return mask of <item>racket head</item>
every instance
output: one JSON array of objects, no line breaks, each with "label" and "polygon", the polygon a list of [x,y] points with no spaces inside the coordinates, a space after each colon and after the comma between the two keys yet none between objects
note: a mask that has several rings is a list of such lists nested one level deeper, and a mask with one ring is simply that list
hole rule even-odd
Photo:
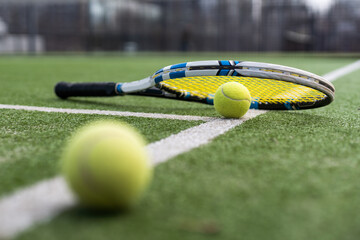
[{"label": "racket head", "polygon": [[250,108],[257,109],[280,110],[296,110],[314,108],[324,106],[330,104],[334,99],[335,88],[330,82],[319,76],[309,72],[294,68],[272,64],[256,62],[225,60],[227,61],[202,61],[192,62],[170,65],[159,70],[150,77],[157,87],[185,100],[197,101],[209,104],[213,104],[214,95],[218,87],[227,82],[239,82],[248,88],[252,97],[252,103]]}]

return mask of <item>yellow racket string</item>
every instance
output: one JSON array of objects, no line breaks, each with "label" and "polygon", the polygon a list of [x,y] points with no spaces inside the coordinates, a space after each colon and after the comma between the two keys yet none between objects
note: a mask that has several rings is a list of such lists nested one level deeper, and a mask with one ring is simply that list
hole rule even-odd
[{"label": "yellow racket string", "polygon": [[238,82],[247,87],[252,97],[252,100],[261,103],[285,103],[287,102],[291,103],[300,102],[314,102],[322,100],[328,97],[323,93],[309,87],[299,85],[294,83],[271,79],[266,79],[249,77],[227,76],[198,76],[194,77],[188,77],[166,80],[160,83],[161,87],[168,90],[180,93],[188,92],[193,96],[201,98],[211,97],[215,93],[219,86],[227,82],[232,82],[230,81]]}]

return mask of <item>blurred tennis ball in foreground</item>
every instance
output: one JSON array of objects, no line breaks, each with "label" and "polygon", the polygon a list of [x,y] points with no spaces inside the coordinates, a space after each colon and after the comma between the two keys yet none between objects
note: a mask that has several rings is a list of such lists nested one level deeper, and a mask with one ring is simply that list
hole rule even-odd
[{"label": "blurred tennis ball in foreground", "polygon": [[235,82],[229,82],[220,86],[217,90],[214,97],[214,105],[217,112],[223,116],[227,118],[240,118],[245,115],[249,108],[251,103],[251,97],[249,92],[247,88],[243,85],[239,83]]},{"label": "blurred tennis ball in foreground", "polygon": [[126,124],[110,121],[99,121],[86,126],[80,129],[70,140],[64,151],[62,158],[62,170],[69,185],[76,194],[81,203],[88,207],[107,210],[116,209],[124,210],[132,207],[139,201],[150,181],[152,176],[152,170],[149,158],[145,148],[145,142],[142,136],[134,129]]}]

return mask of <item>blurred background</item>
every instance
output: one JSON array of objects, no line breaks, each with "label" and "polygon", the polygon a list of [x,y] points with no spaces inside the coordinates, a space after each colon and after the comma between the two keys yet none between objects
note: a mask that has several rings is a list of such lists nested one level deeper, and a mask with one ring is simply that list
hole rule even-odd
[{"label": "blurred background", "polygon": [[360,51],[360,0],[76,0],[0,0],[0,53],[34,53],[68,51],[123,51],[127,52],[146,51],[304,51],[351,52]]}]

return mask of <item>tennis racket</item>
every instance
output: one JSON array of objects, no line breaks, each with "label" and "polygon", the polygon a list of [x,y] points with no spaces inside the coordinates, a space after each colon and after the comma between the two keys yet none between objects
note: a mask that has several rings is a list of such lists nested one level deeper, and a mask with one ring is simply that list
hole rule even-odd
[{"label": "tennis racket", "polygon": [[218,87],[227,82],[239,82],[248,88],[252,98],[251,108],[256,109],[279,110],[296,110],[320,107],[330,104],[334,99],[334,86],[324,78],[308,72],[294,68],[272,64],[256,62],[226,60],[228,61],[202,61],[190,62],[172,65],[162,68],[149,77],[137,81],[120,83],[110,82],[84,83],[75,83],[59,82],[55,87],[55,92],[58,97],[65,99],[69,97],[84,96],[112,96],[128,94],[146,96],[171,98],[188,101],[194,101],[209,104],[213,104],[214,95]]}]

